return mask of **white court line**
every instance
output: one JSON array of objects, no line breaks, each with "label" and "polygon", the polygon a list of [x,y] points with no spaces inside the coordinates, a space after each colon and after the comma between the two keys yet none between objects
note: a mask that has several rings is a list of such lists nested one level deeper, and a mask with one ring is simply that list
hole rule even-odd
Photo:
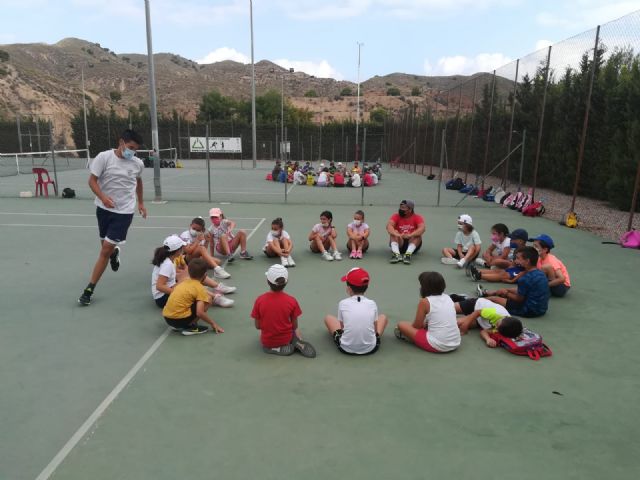
[{"label": "white court line", "polygon": [[[99,227],[96,225],[82,225],[42,224],[0,224],[0,227],[35,227],[42,228],[40,227],[52,228],[56,227],[61,228],[87,228],[96,229]],[[181,228],[185,226],[183,225],[177,227],[175,226],[132,226],[128,228],[132,230],[135,229],[140,229],[163,230]]]},{"label": "white court line", "polygon": [[[36,216],[51,216],[74,217],[96,217],[95,213],[93,214],[60,213],[47,213],[25,212],[4,212],[0,211],[0,215],[13,215]],[[147,217],[147,219],[164,218],[177,218],[181,219],[188,218],[193,218],[193,215],[184,215],[172,216],[152,215]],[[263,220],[263,217],[234,217],[233,220]]]},{"label": "white court line", "polygon": [[295,184],[293,181],[291,185],[287,190],[287,194],[289,194],[293,188],[294,188]]},{"label": "white court line", "polygon": [[[99,405],[94,411],[66,443],[36,478],[36,480],[48,480],[69,454],[89,431],[100,417],[104,414],[111,404],[131,381],[148,360],[158,349],[166,339],[171,330],[167,328],[116,386]],[[258,224],[247,237],[248,241],[253,235],[262,225],[267,218],[262,218]]]}]

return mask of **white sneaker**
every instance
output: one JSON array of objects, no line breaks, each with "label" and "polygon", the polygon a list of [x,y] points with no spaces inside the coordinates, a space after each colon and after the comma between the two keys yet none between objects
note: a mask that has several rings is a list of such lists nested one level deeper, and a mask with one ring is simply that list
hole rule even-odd
[{"label": "white sneaker", "polygon": [[462,259],[455,264],[461,269],[465,267],[466,261],[463,259]]},{"label": "white sneaker", "polygon": [[281,261],[281,265],[285,267],[289,267],[289,264],[288,257],[286,257],[282,256],[281,258],[280,256]]},{"label": "white sneaker", "polygon": [[459,262],[455,259],[450,257],[442,257],[441,259],[441,263],[447,265],[453,265],[458,263]]},{"label": "white sneaker", "polygon": [[220,266],[218,266],[214,268],[214,277],[217,278],[223,279],[227,279],[231,277],[231,275]]},{"label": "white sneaker", "polygon": [[237,289],[237,287],[229,286],[224,284],[220,282],[216,288],[215,287],[214,292],[218,293],[223,295],[226,294],[234,293]]},{"label": "white sneaker", "polygon": [[291,255],[289,255],[288,260],[288,266],[290,267],[294,267],[296,266],[296,262],[295,264],[294,260]]},{"label": "white sneaker", "polygon": [[341,253],[337,250],[333,252],[333,259],[337,261],[341,261],[342,259]]},{"label": "white sneaker", "polygon": [[486,267],[486,262],[481,258],[477,258],[475,261],[475,262],[478,266],[485,267]]},{"label": "white sneaker", "polygon": [[234,300],[229,299],[225,297],[222,295],[216,295],[214,299],[214,304],[220,307],[225,308],[231,307],[235,303]]},{"label": "white sneaker", "polygon": [[327,261],[333,261],[334,259],[334,258],[328,251],[324,251],[322,254],[322,258]]}]

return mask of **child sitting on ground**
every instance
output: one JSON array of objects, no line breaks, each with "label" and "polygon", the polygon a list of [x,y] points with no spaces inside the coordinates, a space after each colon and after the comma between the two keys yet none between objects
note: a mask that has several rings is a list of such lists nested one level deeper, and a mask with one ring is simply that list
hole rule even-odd
[{"label": "child sitting on ground", "polygon": [[539,256],[535,248],[528,246],[519,249],[516,255],[516,263],[524,268],[524,272],[516,281],[518,287],[489,292],[483,289],[481,285],[478,285],[478,293],[482,296],[505,307],[513,315],[528,317],[535,317],[544,315],[548,308],[548,303],[550,295],[547,278],[543,272],[536,267],[538,262]]},{"label": "child sitting on ground", "polygon": [[320,253],[323,259],[329,261],[338,260],[342,260],[341,253],[338,251],[336,243],[337,233],[332,223],[332,213],[329,211],[323,211],[320,215],[320,223],[314,225],[309,235],[310,247],[311,251],[315,253]]},{"label": "child sitting on ground", "polygon": [[209,246],[211,239],[211,235],[206,231],[204,219],[201,217],[197,217],[192,220],[189,229],[180,234],[180,238],[185,242],[184,252],[187,262],[195,258],[203,258],[207,263],[209,268],[213,268],[215,277],[223,279],[228,279],[231,275],[220,266],[220,261],[212,256],[209,251]]},{"label": "child sitting on ground", "polygon": [[458,231],[454,239],[454,244],[456,244],[456,249],[447,247],[442,250],[443,256],[440,261],[444,264],[456,265],[461,269],[468,263],[470,264],[479,255],[481,248],[481,240],[478,232],[474,229],[471,216],[467,214],[463,214],[458,217]]},{"label": "child sitting on ground", "polygon": [[207,263],[201,259],[194,259],[188,266],[189,278],[181,282],[175,287],[163,309],[163,316],[167,324],[175,330],[186,336],[209,332],[209,328],[196,325],[199,319],[209,324],[213,332],[223,334],[224,330],[206,313],[211,303],[211,298],[203,284],[207,277]]},{"label": "child sitting on ground", "polygon": [[510,283],[514,284],[525,269],[515,264],[515,255],[518,249],[525,246],[528,239],[528,232],[523,229],[517,229],[510,233],[511,242],[510,246],[509,259],[511,263],[504,269],[500,268],[487,269],[479,270],[474,264],[469,264],[469,273],[474,280],[481,281]]},{"label": "child sitting on ground", "polygon": [[263,250],[267,257],[273,258],[277,257],[281,259],[281,264],[286,267],[295,267],[295,263],[291,253],[293,246],[290,236],[283,228],[283,219],[279,217],[272,221],[271,225],[271,229],[267,236],[265,245]]},{"label": "child sitting on ground", "polygon": [[364,213],[361,209],[354,213],[353,221],[347,225],[347,234],[348,238],[347,247],[348,251],[351,251],[350,258],[353,259],[363,259],[363,253],[367,251],[369,246],[368,238],[370,233],[370,230],[368,224],[364,223]]},{"label": "child sitting on ground", "polygon": [[301,340],[298,328],[298,320],[302,312],[296,299],[283,291],[288,281],[288,270],[281,265],[276,264],[271,266],[266,273],[266,276],[270,291],[261,295],[256,299],[250,316],[255,320],[255,327],[261,331],[260,340],[265,353],[285,356],[292,355],[297,349],[304,357],[312,358],[316,356],[316,352],[313,346],[307,342]]},{"label": "child sitting on ground", "polygon": [[509,259],[510,247],[511,242],[509,236],[509,230],[507,226],[501,223],[498,223],[491,227],[491,237],[492,243],[484,253],[481,259],[477,259],[476,262],[484,266],[489,267],[508,268],[510,263]]},{"label": "child sitting on ground", "polygon": [[341,278],[342,282],[346,282],[346,289],[349,297],[340,301],[338,305],[338,316],[326,315],[325,324],[340,352],[350,355],[367,355],[375,353],[379,347],[381,337],[387,324],[387,316],[378,313],[377,304],[363,295],[371,282],[368,272],[360,268],[354,268]]},{"label": "child sitting on ground", "polygon": [[531,240],[534,244],[534,248],[539,252],[539,259],[536,267],[544,272],[549,282],[550,294],[555,297],[564,297],[568,292],[571,286],[569,275],[565,265],[554,255],[549,252],[555,246],[551,237],[545,234],[542,234]]},{"label": "child sitting on ground", "polygon": [[458,348],[461,342],[461,338],[456,319],[456,311],[453,302],[449,296],[444,294],[446,287],[445,280],[439,272],[424,272],[419,275],[421,301],[419,301],[414,322],[399,322],[394,332],[398,339],[409,341],[424,350],[434,353],[443,353],[452,351]]},{"label": "child sitting on ground", "polygon": [[236,223],[231,220],[226,218],[220,208],[211,208],[209,212],[210,218],[212,225],[208,228],[211,235],[210,249],[213,256],[215,252],[227,258],[228,263],[234,261],[234,254],[239,245],[241,250],[240,254],[240,258],[250,260],[254,257],[247,252],[247,235],[242,229],[234,233]]},{"label": "child sitting on ground", "polygon": [[491,338],[489,334],[495,331],[508,338],[517,338],[522,332],[522,324],[519,319],[510,316],[508,311],[504,307],[485,298],[465,300],[456,305],[456,313],[465,313],[465,316],[458,319],[457,323],[462,335],[467,333],[469,329],[477,327],[481,328],[480,335],[488,347],[495,348],[497,345],[496,341]]}]

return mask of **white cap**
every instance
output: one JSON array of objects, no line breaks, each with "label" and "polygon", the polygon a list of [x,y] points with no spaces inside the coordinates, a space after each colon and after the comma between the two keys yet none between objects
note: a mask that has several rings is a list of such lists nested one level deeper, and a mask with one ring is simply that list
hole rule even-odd
[{"label": "white cap", "polygon": [[174,234],[168,237],[164,240],[163,245],[168,248],[170,252],[173,252],[186,245],[186,243],[178,236]]},{"label": "white cap", "polygon": [[276,285],[279,278],[285,278],[285,284],[288,279],[288,271],[283,265],[279,264],[273,264],[268,270],[265,274],[268,281],[272,284]]},{"label": "white cap", "polygon": [[463,214],[458,217],[458,222],[466,224],[471,225],[473,224],[471,216],[467,214]]}]

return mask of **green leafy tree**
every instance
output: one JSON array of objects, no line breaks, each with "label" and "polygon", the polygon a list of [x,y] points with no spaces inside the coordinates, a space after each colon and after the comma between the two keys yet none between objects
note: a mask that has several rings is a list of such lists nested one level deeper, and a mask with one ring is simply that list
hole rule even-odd
[{"label": "green leafy tree", "polygon": [[353,91],[350,87],[346,87],[342,89],[340,93],[340,96],[353,96]]},{"label": "green leafy tree", "polygon": [[420,96],[422,93],[420,87],[414,86],[411,91],[411,96]]},{"label": "green leafy tree", "polygon": [[311,89],[304,93],[304,97],[311,98],[317,98],[318,96],[317,92],[315,90]]},{"label": "green leafy tree", "polygon": [[118,91],[111,91],[109,94],[110,100],[115,103],[119,102],[122,98],[122,96],[120,92]]},{"label": "green leafy tree", "polygon": [[401,94],[400,90],[396,87],[391,87],[386,91],[387,96],[400,96]]}]

